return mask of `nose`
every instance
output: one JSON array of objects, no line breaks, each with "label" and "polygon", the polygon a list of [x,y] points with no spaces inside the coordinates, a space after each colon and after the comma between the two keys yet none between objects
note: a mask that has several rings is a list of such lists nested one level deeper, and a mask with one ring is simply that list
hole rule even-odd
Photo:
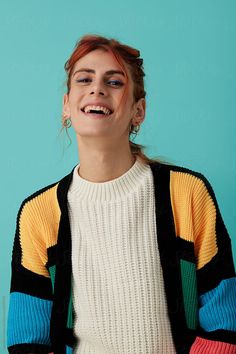
[{"label": "nose", "polygon": [[106,89],[103,82],[101,81],[103,80],[98,80],[95,82],[94,80],[93,86],[90,87],[90,95],[96,95],[96,94],[100,96],[100,95],[103,96],[106,94]]},{"label": "nose", "polygon": [[91,95],[96,93],[97,91],[98,93],[98,94],[103,96],[104,94],[104,92],[95,90],[94,90],[90,92]]}]

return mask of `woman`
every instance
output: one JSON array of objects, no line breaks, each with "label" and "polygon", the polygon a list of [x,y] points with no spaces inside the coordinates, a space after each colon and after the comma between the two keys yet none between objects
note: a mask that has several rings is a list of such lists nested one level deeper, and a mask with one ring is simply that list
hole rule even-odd
[{"label": "woman", "polygon": [[201,174],[179,166],[172,166],[145,156],[140,145],[136,145],[129,140],[130,135],[137,132],[145,117],[145,96],[142,61],[137,50],[115,40],[93,35],[82,37],[65,66],[68,78],[67,89],[63,102],[63,126],[67,128],[72,125],[76,135],[80,162],[60,181],[45,187],[24,200],[19,210],[13,251],[11,289],[8,322],[8,349],[10,353],[72,353],[72,349],[79,354],[148,353],[236,353],[235,336],[235,307],[236,284],[230,239],[221,216],[214,193],[207,179]]}]

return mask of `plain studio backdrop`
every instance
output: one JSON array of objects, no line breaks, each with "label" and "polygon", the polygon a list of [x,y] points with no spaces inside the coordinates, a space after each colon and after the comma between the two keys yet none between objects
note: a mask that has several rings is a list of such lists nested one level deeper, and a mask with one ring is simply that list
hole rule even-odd
[{"label": "plain studio backdrop", "polygon": [[9,295],[11,253],[16,223],[17,212],[23,199],[40,188],[57,181],[72,170],[78,161],[76,140],[71,127],[72,146],[68,147],[69,141],[66,134],[59,135],[61,124],[61,110],[62,96],[65,91],[65,81],[64,64],[71,53],[77,40],[86,33],[95,33],[115,38],[140,50],[144,60],[145,80],[147,95],[147,114],[138,136],[134,141],[147,147],[145,151],[149,156],[158,156],[175,164],[184,166],[203,173],[213,186],[222,215],[232,240],[234,256],[236,260],[236,156],[236,65],[236,1],[205,0],[195,1],[190,0],[110,1],[76,1],[2,0],[0,6],[0,41],[1,45],[0,66],[1,88],[1,213],[0,232],[1,268],[0,353],[6,353],[6,325]]}]

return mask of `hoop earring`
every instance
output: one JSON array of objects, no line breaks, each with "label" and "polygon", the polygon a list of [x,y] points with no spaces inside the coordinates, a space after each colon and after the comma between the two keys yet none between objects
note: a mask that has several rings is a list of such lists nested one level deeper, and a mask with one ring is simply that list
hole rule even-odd
[{"label": "hoop earring", "polygon": [[140,124],[137,125],[133,127],[135,128],[133,128],[136,135],[139,131],[140,129]]},{"label": "hoop earring", "polygon": [[136,137],[140,129],[140,124],[135,125],[135,126],[131,124],[130,132],[130,136],[132,134],[136,135],[134,136]]},{"label": "hoop earring", "polygon": [[65,118],[65,114],[63,113],[62,117],[63,125],[65,128],[70,128],[72,124],[71,122],[71,118],[69,117],[70,118]]}]

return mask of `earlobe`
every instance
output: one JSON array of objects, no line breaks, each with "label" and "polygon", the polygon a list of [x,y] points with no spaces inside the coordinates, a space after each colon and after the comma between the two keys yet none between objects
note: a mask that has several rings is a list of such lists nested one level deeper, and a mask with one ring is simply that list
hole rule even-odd
[{"label": "earlobe", "polygon": [[141,98],[140,105],[142,112],[143,110],[143,115],[145,115],[146,107],[146,102],[145,98]]},{"label": "earlobe", "polygon": [[69,102],[68,94],[64,94],[63,99],[63,114],[67,116],[70,116],[70,111],[69,104],[68,100]]},{"label": "earlobe", "polygon": [[64,94],[63,97],[63,105],[65,105],[68,101],[68,94]]},{"label": "earlobe", "polygon": [[135,115],[137,119],[138,119],[140,123],[143,122],[143,121],[145,117],[146,102],[144,98],[141,98],[138,103],[136,113],[136,115]]},{"label": "earlobe", "polygon": [[67,103],[69,99],[69,97],[68,93],[65,93],[63,96],[63,103]]}]

